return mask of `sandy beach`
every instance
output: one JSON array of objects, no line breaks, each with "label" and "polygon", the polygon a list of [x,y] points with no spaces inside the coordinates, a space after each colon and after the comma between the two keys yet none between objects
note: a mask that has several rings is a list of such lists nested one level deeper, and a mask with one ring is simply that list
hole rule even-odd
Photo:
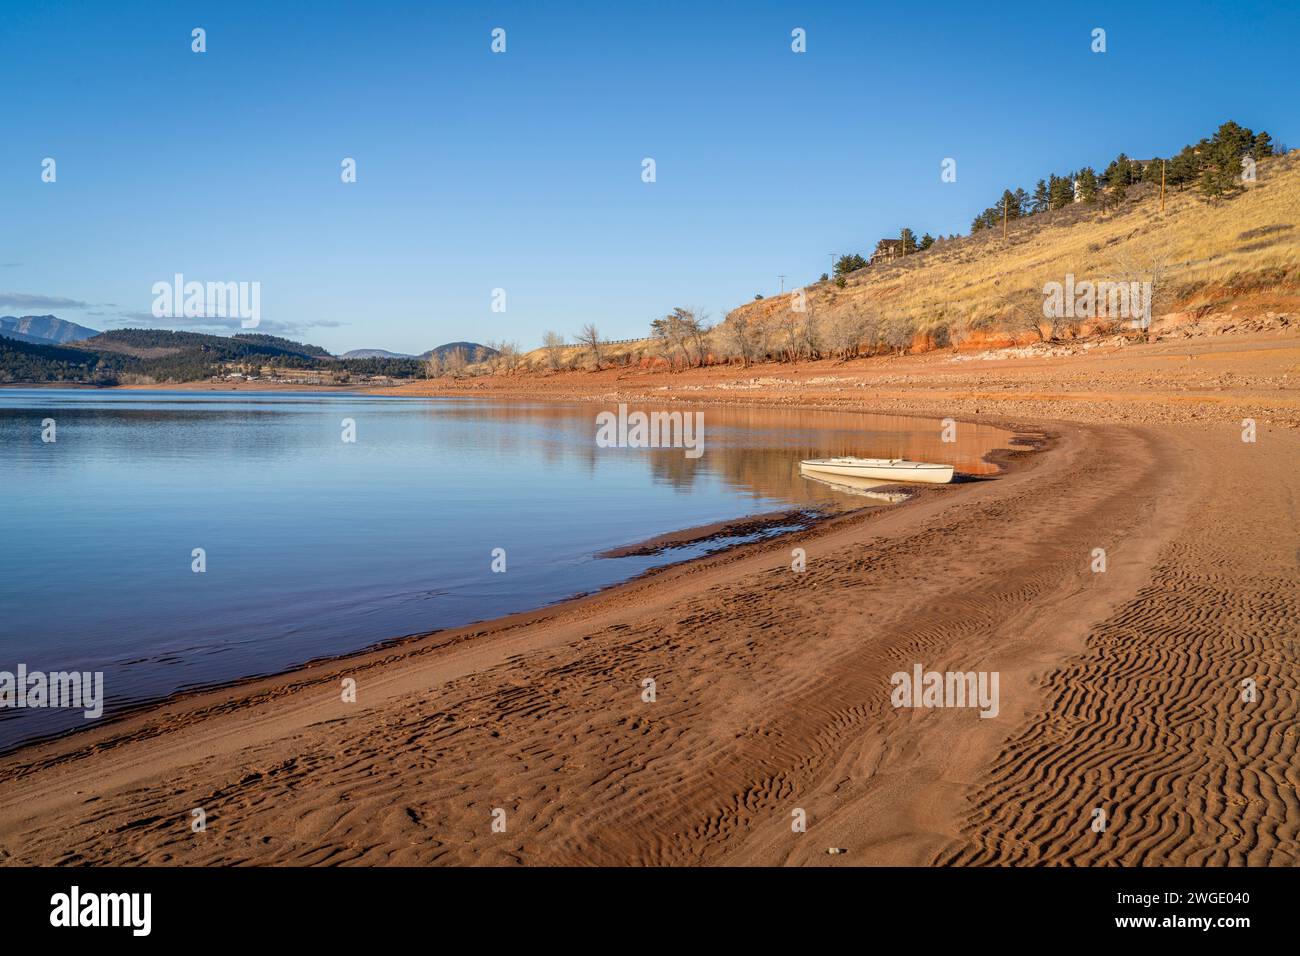
[{"label": "sandy beach", "polygon": [[[0,759],[0,860],[8,864],[963,864],[1296,865],[1300,859],[1296,718],[1300,703],[1300,503],[1300,339],[1269,334],[963,362],[943,352],[899,359],[657,373],[630,370],[475,380],[458,391],[506,398],[788,405],[912,413],[1008,427],[1019,436],[998,478],[926,489],[907,504],[846,515],[785,536],[671,567],[590,597],[182,698]],[[930,669],[1000,673],[1000,713],[989,720],[968,709],[894,709],[889,676],[919,663]],[[806,550],[807,571],[791,571],[791,548]],[[340,700],[344,679],[356,680],[356,703]],[[1256,420],[1256,441],[1244,443],[1242,418]],[[207,830],[192,832],[193,809],[205,811]],[[1096,548],[1106,550],[1106,571],[1094,571]],[[791,828],[797,810],[807,817],[806,833]]]}]

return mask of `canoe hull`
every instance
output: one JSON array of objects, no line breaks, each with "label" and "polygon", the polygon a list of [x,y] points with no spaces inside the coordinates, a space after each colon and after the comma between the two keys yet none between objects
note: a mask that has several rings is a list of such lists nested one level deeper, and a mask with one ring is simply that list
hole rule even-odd
[{"label": "canoe hull", "polygon": [[801,468],[810,471],[842,476],[874,479],[884,481],[894,481],[942,484],[951,482],[955,471],[952,466],[897,460],[855,459],[826,459],[822,460],[809,460],[801,462]]}]

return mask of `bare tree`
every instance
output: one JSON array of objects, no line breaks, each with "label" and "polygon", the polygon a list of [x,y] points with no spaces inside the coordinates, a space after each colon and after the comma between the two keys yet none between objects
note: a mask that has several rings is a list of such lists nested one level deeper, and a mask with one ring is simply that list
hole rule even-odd
[{"label": "bare tree", "polygon": [[776,351],[779,333],[778,323],[775,317],[769,316],[754,321],[753,326],[755,338],[756,359],[765,361],[773,357]]},{"label": "bare tree", "polygon": [[738,314],[733,314],[725,319],[720,327],[723,346],[729,355],[740,358],[744,367],[748,368],[759,356],[758,346],[760,335],[757,321]]},{"label": "bare tree", "polygon": [[883,331],[882,321],[879,315],[874,309],[869,309],[862,320],[862,337],[861,346],[865,346],[867,354],[873,354],[881,343]]},{"label": "bare tree", "polygon": [[425,378],[432,379],[441,377],[443,373],[443,363],[442,358],[436,350],[430,352],[425,362]]},{"label": "bare tree", "polygon": [[[1032,331],[1039,342],[1048,341],[1049,337],[1054,340],[1059,336],[1063,320],[1059,317],[1045,316],[1043,296],[1032,290],[1025,290],[1010,298],[1007,309],[995,322],[1015,339],[1025,332]],[[1044,333],[1043,324],[1046,320],[1050,322],[1049,334]]]},{"label": "bare tree", "polygon": [[461,378],[465,373],[467,362],[466,356],[464,350],[459,347],[446,354],[444,358],[444,367],[445,373],[453,378]]},{"label": "bare tree", "polygon": [[564,341],[563,337],[560,333],[553,331],[546,331],[543,336],[543,345],[546,351],[547,364],[553,372],[560,369],[563,357]]},{"label": "bare tree", "polygon": [[870,316],[867,312],[849,307],[822,323],[822,340],[831,352],[843,361],[858,356],[867,334],[867,327]]},{"label": "bare tree", "polygon": [[488,374],[496,374],[502,364],[505,343],[489,339],[483,348],[476,350],[475,362],[482,362],[487,365]]},{"label": "bare tree", "polygon": [[885,320],[883,330],[884,342],[898,354],[903,354],[910,348],[915,332],[915,323],[912,318],[899,313],[895,313]]},{"label": "bare tree", "polygon": [[819,329],[811,309],[804,313],[799,324],[797,341],[799,353],[811,360],[821,355],[822,341]]},{"label": "bare tree", "polygon": [[692,308],[688,312],[690,319],[686,328],[689,344],[697,366],[702,366],[706,363],[709,353],[709,345],[712,328],[708,313]]},{"label": "bare tree", "polygon": [[786,362],[796,362],[799,356],[801,339],[801,321],[799,315],[792,308],[782,313],[778,320],[778,331]]},{"label": "bare tree", "polygon": [[[1156,309],[1167,310],[1172,296],[1172,285],[1169,281],[1173,266],[1168,253],[1156,252],[1145,254],[1135,251],[1128,251],[1117,257],[1113,279],[1131,285],[1135,283],[1143,299],[1142,315],[1134,317],[1148,342],[1153,340],[1152,327]],[[1134,302],[1130,295],[1130,308]]]},{"label": "bare tree", "polygon": [[589,323],[583,326],[577,337],[578,343],[587,347],[591,352],[596,370],[600,370],[602,363],[602,353],[604,344],[597,327],[594,323]]},{"label": "bare tree", "polygon": [[686,309],[678,307],[666,315],[652,320],[650,324],[652,335],[657,344],[657,351],[668,360],[670,367],[675,366],[676,353],[680,352],[683,365],[690,365],[690,356],[688,348],[689,335],[688,324],[694,321],[693,315]]},{"label": "bare tree", "polygon": [[676,366],[675,344],[667,337],[656,333],[651,337],[653,354],[664,363],[671,372]]},{"label": "bare tree", "polygon": [[521,353],[518,343],[514,341],[503,341],[498,344],[499,358],[500,363],[509,374],[517,370],[521,360]]}]

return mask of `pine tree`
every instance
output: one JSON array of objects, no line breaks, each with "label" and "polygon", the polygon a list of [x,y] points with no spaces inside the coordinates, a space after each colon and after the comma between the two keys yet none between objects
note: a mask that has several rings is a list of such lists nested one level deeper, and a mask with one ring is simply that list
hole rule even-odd
[{"label": "pine tree", "polygon": [[1186,146],[1170,162],[1168,169],[1167,182],[1172,185],[1182,188],[1196,181],[1201,169],[1201,159],[1195,147]]},{"label": "pine tree", "polygon": [[1110,203],[1113,207],[1118,207],[1125,199],[1127,194],[1128,184],[1124,176],[1117,176],[1113,184],[1109,185],[1107,189]]},{"label": "pine tree", "polygon": [[936,240],[927,232],[922,237],[918,245],[919,250],[925,250],[933,246]]},{"label": "pine tree", "polygon": [[900,233],[901,246],[903,255],[913,254],[917,250],[917,242],[914,232],[909,228],[903,228]]},{"label": "pine tree", "polygon": [[1049,194],[1047,184],[1045,180],[1040,179],[1036,185],[1032,200],[1032,211],[1035,215],[1049,209]]},{"label": "pine tree", "polygon": [[1053,174],[1049,181],[1050,209],[1055,210],[1063,208],[1073,202],[1073,196],[1072,177],[1058,177]]},{"label": "pine tree", "polygon": [[837,279],[859,269],[866,268],[868,264],[867,260],[859,254],[847,254],[841,256],[834,264],[834,275]]},{"label": "pine tree", "polygon": [[999,225],[1004,215],[1009,220],[1015,219],[1017,215],[1014,195],[1011,190],[1007,189],[1002,194],[996,206]]},{"label": "pine tree", "polygon": [[1097,199],[1098,185],[1096,174],[1091,167],[1085,167],[1079,171],[1077,178],[1080,199],[1085,202],[1093,202]]},{"label": "pine tree", "polygon": [[1217,168],[1208,164],[1203,170],[1198,185],[1203,196],[1209,200],[1215,200],[1222,196],[1224,191]]},{"label": "pine tree", "polygon": [[1029,194],[1022,188],[1017,188],[1014,195],[1014,208],[1016,219],[1030,214],[1030,206],[1031,202]]},{"label": "pine tree", "polygon": [[1232,121],[1227,121],[1220,126],[1210,144],[1222,150],[1221,157],[1231,154],[1237,159],[1251,149],[1256,138],[1252,130],[1239,125]]},{"label": "pine tree", "polygon": [[1239,188],[1238,179],[1241,169],[1241,159],[1247,149],[1253,147],[1254,137],[1245,138],[1231,130],[1228,135],[1220,139],[1216,135],[1216,141],[1211,147],[1199,183],[1202,193],[1208,198],[1213,199],[1230,195]]},{"label": "pine tree", "polygon": [[1113,186],[1119,183],[1126,187],[1131,181],[1131,171],[1130,160],[1122,151],[1112,163],[1108,171],[1107,184]]}]

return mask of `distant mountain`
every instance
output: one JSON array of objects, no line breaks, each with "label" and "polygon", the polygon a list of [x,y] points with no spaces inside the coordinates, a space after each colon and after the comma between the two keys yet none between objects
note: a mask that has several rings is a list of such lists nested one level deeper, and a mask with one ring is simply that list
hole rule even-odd
[{"label": "distant mountain", "polygon": [[457,350],[462,351],[466,359],[472,363],[475,359],[476,351],[480,350],[483,357],[497,354],[497,350],[488,347],[474,342],[459,341],[445,344],[422,353],[418,358],[426,360],[436,352],[441,359],[445,359],[447,355]]},{"label": "distant mountain", "polygon": [[53,315],[16,317],[10,316],[0,316],[0,335],[23,341],[39,344],[60,344],[79,341],[101,334],[96,330],[68,321],[60,319]]},{"label": "distant mountain", "polygon": [[48,345],[56,344],[50,340],[14,331],[4,326],[0,326],[0,338],[31,344]]},{"label": "distant mountain", "polygon": [[496,350],[475,342],[459,341],[442,345],[416,356],[405,353],[397,353],[382,349],[355,349],[344,353],[338,357],[344,359],[360,359],[375,358],[428,360],[435,352],[444,360],[447,355],[457,350],[462,350],[467,361],[473,362],[477,352],[484,357],[496,354]]},{"label": "distant mountain", "polygon": [[404,353],[397,353],[382,349],[363,349],[350,350],[337,357],[344,359],[390,358],[414,358],[414,356]]}]

